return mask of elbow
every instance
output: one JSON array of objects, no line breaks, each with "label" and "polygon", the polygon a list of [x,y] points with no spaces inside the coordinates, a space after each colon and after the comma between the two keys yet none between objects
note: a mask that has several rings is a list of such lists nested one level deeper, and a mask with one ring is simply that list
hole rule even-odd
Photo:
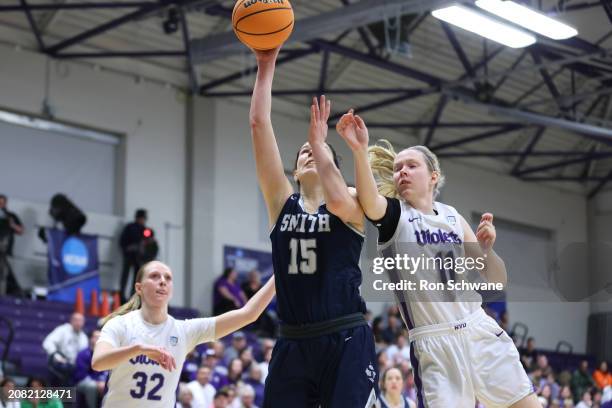
[{"label": "elbow", "polygon": [[91,364],[92,369],[99,372],[104,371],[105,371],[104,367],[101,364],[98,358],[93,358]]},{"label": "elbow", "polygon": [[249,119],[250,128],[253,130],[259,129],[263,127],[268,125],[271,121],[270,117],[265,115],[251,113]]}]

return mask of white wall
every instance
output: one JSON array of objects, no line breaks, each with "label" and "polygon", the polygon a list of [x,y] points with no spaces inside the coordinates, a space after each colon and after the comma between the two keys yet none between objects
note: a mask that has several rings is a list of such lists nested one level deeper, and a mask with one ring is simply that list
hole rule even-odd
[{"label": "white wall", "polygon": [[[447,176],[447,186],[444,191],[445,197],[463,214],[490,212],[503,219],[552,231],[554,235],[558,252],[571,243],[587,241],[587,215],[586,200],[580,196],[547,188],[540,185],[521,182],[515,179],[448,163],[441,163]],[[589,302],[575,303],[562,302],[551,290],[514,285],[508,293],[508,310],[511,322],[521,321],[529,326],[529,335],[535,337],[538,347],[547,348],[554,348],[559,340],[569,341],[577,352],[584,352],[586,348],[587,319],[590,312]],[[529,299],[529,301],[511,301],[514,299]]]},{"label": "white wall", "polygon": [[[212,239],[212,259],[208,264],[213,276],[205,277],[210,282],[222,272],[222,247],[226,244],[262,250],[270,250],[269,240],[260,239],[260,204],[248,123],[248,105],[219,100],[206,103],[206,109],[214,109],[214,117],[204,131],[210,147],[214,149],[214,223]],[[467,218],[474,212],[492,211],[496,215],[506,220],[554,231],[558,247],[562,248],[567,242],[585,242],[587,237],[586,218],[586,203],[585,198],[534,184],[523,183],[511,178],[445,161],[442,165],[447,177],[447,186],[444,191],[445,200],[454,206]],[[535,302],[511,302],[508,307],[512,321],[520,321],[528,324],[540,347],[553,348],[559,340],[566,340],[572,343],[576,351],[585,351],[587,319],[590,309],[589,303],[558,303],[549,291],[527,296]],[[291,115],[273,114],[275,132],[286,169],[292,168],[296,150],[306,141],[308,105],[306,98],[303,111],[291,109]],[[353,180],[353,164],[350,152],[334,131],[330,133],[330,142],[336,147],[343,159],[342,168],[345,177],[349,182]],[[210,308],[210,299],[201,295],[201,300],[196,306]],[[369,304],[370,308],[377,310],[381,305]],[[568,330],[568,320],[573,328]]]},{"label": "white wall", "polygon": [[[58,120],[117,133],[124,135],[126,148],[125,191],[124,207],[126,219],[132,219],[135,208],[144,207],[149,208],[149,223],[155,230],[162,247],[162,259],[170,263],[180,287],[175,288],[173,304],[181,304],[183,300],[184,242],[182,230],[171,230],[166,234],[166,223],[183,227],[184,218],[185,170],[185,102],[173,89],[143,82],[139,83],[128,77],[93,69],[88,66],[64,61],[50,61],[50,73],[49,102]],[[42,55],[0,46],[0,107],[40,116],[45,93],[45,70],[46,58]],[[170,243],[170,254],[163,246]]]},{"label": "white wall", "polygon": [[608,290],[598,290],[606,285],[612,285],[612,191],[600,192],[592,201],[589,206],[589,241],[598,246],[600,257],[600,262],[593,262],[592,269],[597,278],[593,281],[595,287],[593,291],[595,294],[591,307],[591,312],[595,313],[612,312],[612,286],[608,286]]}]

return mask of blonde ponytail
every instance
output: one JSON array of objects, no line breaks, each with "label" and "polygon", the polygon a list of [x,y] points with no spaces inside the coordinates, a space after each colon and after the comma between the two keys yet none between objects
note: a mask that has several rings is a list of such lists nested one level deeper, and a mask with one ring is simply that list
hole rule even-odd
[{"label": "blonde ponytail", "polygon": [[115,317],[119,316],[124,315],[132,311],[137,310],[141,307],[141,300],[139,294],[135,293],[128,302],[122,305],[116,310],[102,319],[101,326],[103,326],[110,320]]},{"label": "blonde ponytail", "polygon": [[[397,154],[389,141],[382,139],[368,149],[370,165],[377,181],[378,190],[381,195],[391,198],[400,198],[393,179],[394,167],[394,162]],[[445,177],[442,171],[438,158],[430,149],[425,146],[418,145],[410,147],[406,150],[410,149],[419,151],[424,157],[427,166],[430,173],[436,172],[438,175],[438,180],[434,188],[433,195],[434,201],[439,194],[445,182]]]},{"label": "blonde ponytail", "polygon": [[397,154],[390,142],[384,139],[380,139],[375,145],[368,147],[368,153],[370,165],[377,182],[378,191],[383,196],[391,198],[399,198],[393,178],[394,162]]}]

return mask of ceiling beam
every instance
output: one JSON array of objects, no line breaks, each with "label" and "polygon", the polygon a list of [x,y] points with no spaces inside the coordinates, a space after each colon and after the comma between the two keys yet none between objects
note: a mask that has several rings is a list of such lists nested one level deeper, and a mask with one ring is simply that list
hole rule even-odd
[{"label": "ceiling beam", "polygon": [[[357,3],[351,4],[341,8],[296,21],[293,33],[287,41],[287,44],[299,42],[307,42],[331,33],[365,26],[371,23],[384,20],[390,16],[419,13],[447,3],[447,0],[429,0],[425,3],[421,0],[362,0]],[[246,47],[239,42],[232,30],[223,33],[192,40],[191,45],[195,63],[204,63],[238,54],[247,51]]]}]

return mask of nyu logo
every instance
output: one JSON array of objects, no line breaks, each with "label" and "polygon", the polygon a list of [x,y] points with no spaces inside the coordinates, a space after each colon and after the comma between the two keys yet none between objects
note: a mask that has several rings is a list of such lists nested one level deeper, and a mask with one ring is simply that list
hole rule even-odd
[{"label": "nyu logo", "polygon": [[144,355],[139,355],[129,360],[130,363],[134,365],[142,364],[143,365],[158,365],[160,364],[155,361],[150,359],[146,356]]},{"label": "nyu logo", "polygon": [[456,244],[460,244],[463,242],[455,232],[445,232],[439,229],[437,231],[431,232],[430,230],[416,231],[414,232],[418,245],[432,244],[449,243]]},{"label": "nyu logo", "polygon": [[454,326],[455,331],[456,330],[459,330],[467,327],[467,323],[460,323],[462,324],[458,324]]},{"label": "nyu logo", "polygon": [[70,274],[75,275],[81,273],[87,266],[89,261],[88,256],[88,251],[84,243],[79,238],[71,237],[64,242],[61,252],[61,257],[64,270]]}]

